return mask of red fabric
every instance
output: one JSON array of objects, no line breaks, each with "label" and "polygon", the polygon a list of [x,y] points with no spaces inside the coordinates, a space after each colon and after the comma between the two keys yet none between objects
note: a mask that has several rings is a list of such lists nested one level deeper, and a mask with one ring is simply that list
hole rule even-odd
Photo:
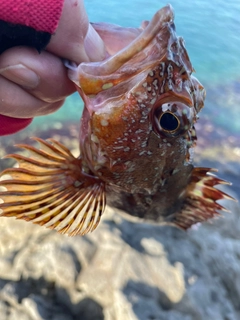
[{"label": "red fabric", "polygon": [[59,20],[61,15],[63,4],[63,0],[0,0],[0,20],[15,24],[20,24],[31,27],[38,31],[42,31],[47,32],[52,34],[56,29]]},{"label": "red fabric", "polygon": [[31,118],[27,119],[23,119],[13,118],[1,115],[0,116],[0,136],[2,136],[12,134],[17,132],[23,129],[29,125],[32,121],[32,119]]}]

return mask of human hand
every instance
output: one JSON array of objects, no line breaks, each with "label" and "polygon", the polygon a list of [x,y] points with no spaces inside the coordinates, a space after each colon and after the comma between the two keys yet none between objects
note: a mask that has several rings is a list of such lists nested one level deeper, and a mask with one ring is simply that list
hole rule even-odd
[{"label": "human hand", "polygon": [[83,0],[65,0],[62,15],[57,29],[45,51],[43,51],[39,54],[36,50],[28,47],[16,47],[6,50],[0,57],[0,114],[11,117],[20,118],[29,118],[54,112],[62,105],[66,97],[75,91],[75,87],[69,79],[67,75],[67,71],[62,62],[61,58],[65,58],[78,64],[84,61],[99,61],[105,59],[106,53],[104,42],[90,24],[83,4]]}]

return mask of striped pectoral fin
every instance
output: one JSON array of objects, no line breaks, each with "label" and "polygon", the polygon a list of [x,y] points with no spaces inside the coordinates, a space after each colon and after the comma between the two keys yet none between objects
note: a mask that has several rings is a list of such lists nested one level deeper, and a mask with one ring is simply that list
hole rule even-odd
[{"label": "striped pectoral fin", "polygon": [[216,201],[223,199],[236,200],[214,186],[222,184],[229,185],[231,184],[226,181],[219,178],[211,173],[218,170],[207,168],[198,167],[193,169],[191,177],[187,190],[185,194],[185,199],[182,207],[180,211],[174,217],[172,222],[179,227],[185,230],[189,228],[196,223],[203,222],[216,216],[220,215],[220,210],[229,211]]},{"label": "striped pectoral fin", "polygon": [[15,158],[19,164],[19,168],[9,168],[2,172],[3,180],[0,181],[0,216],[14,217],[42,225],[68,235],[73,236],[78,234],[82,235],[94,230],[97,226],[105,207],[105,185],[97,178],[83,173],[81,159],[74,158],[70,151],[58,142],[50,139],[51,143],[40,139],[35,139],[40,143],[41,149],[25,145],[18,145],[31,152],[31,157],[28,158],[21,155],[10,155],[6,157]]}]

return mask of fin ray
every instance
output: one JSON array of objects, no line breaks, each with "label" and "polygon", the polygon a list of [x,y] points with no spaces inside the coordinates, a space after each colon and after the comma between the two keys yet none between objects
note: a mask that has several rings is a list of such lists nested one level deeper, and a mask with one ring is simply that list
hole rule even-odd
[{"label": "fin ray", "polygon": [[71,236],[79,234],[83,235],[94,230],[97,226],[105,207],[105,184],[96,177],[87,175],[82,172],[82,160],[74,158],[70,151],[60,144],[52,139],[45,141],[36,137],[35,140],[40,143],[40,149],[30,146],[22,145],[18,145],[31,153],[31,159],[25,156],[12,154],[8,156],[17,160],[19,164],[19,168],[15,168],[7,169],[1,173],[1,177],[6,174],[11,177],[4,180],[0,181],[0,186],[4,187],[7,191],[0,191],[0,197],[4,203],[0,203],[1,216],[15,217],[21,219],[32,222]]},{"label": "fin ray", "polygon": [[185,200],[182,207],[180,211],[171,218],[172,222],[179,227],[185,230],[189,228],[194,224],[205,221],[219,215],[221,210],[228,211],[228,210],[217,202],[218,201],[223,199],[232,200],[236,200],[224,192],[220,190],[215,187],[216,185],[227,184],[229,185],[230,183],[215,176],[212,172],[216,172],[216,169],[198,167],[193,169],[191,177],[187,190]]},{"label": "fin ray", "polygon": [[[73,156],[69,149],[68,149],[63,145],[57,141],[53,139],[49,138],[49,139],[46,140],[50,142],[51,142],[54,147],[63,155],[67,156],[71,156],[69,157]],[[38,137],[38,139],[37,142],[39,139]]]}]

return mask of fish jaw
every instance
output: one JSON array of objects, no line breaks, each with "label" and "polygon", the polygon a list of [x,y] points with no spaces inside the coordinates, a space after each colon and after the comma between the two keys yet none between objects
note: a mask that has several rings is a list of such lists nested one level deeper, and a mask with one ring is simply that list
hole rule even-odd
[{"label": "fish jaw", "polygon": [[[115,34],[126,34],[127,40],[134,39],[130,44],[123,48],[118,52],[103,61],[98,62],[82,63],[77,67],[70,66],[68,76],[75,83],[81,96],[85,102],[87,95],[93,102],[87,101],[86,106],[91,113],[99,110],[104,102],[112,95],[118,96],[129,88],[130,84],[124,85],[117,89],[118,85],[128,81],[139,75],[145,71],[145,77],[147,71],[153,69],[157,61],[171,60],[178,66],[182,68],[174,76],[178,87],[175,93],[180,90],[182,74],[191,74],[194,70],[190,61],[182,38],[176,36],[174,22],[173,24],[174,14],[170,4],[157,12],[150,22],[146,21],[142,24],[142,28],[137,28],[131,31],[122,31],[125,29],[119,27]],[[198,89],[203,86],[197,84]],[[104,24],[103,30],[108,27]],[[99,27],[100,31],[105,32]],[[131,86],[133,85],[131,80]]]},{"label": "fish jaw", "polygon": [[[150,23],[147,24],[139,36],[126,47],[107,59],[101,62],[81,63],[76,70],[69,70],[69,78],[79,86],[85,95],[92,96],[111,87],[143,70],[146,63],[153,61],[153,54],[157,59],[163,55],[162,48],[167,46],[169,36],[167,30],[161,33],[161,29],[165,26],[172,23],[174,15],[172,7],[168,5],[157,12],[154,16]],[[161,41],[161,45],[157,44],[156,36],[162,37]],[[151,52],[152,48],[156,44],[157,48],[154,48],[155,52]],[[150,42],[153,45],[149,46]],[[134,64],[132,68],[130,66]]]}]

